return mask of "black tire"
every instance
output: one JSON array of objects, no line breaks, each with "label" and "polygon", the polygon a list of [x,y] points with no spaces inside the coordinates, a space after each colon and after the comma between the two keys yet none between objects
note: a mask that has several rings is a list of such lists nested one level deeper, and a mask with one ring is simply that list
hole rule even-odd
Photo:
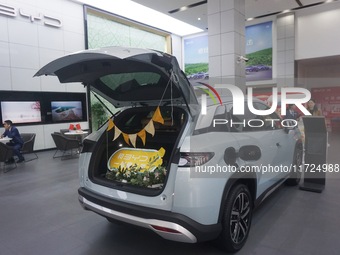
[{"label": "black tire", "polygon": [[299,184],[301,179],[302,172],[301,165],[302,167],[302,163],[303,153],[302,144],[298,144],[295,149],[293,162],[292,167],[292,169],[289,178],[285,181],[286,185],[291,186],[295,186]]},{"label": "black tire", "polygon": [[245,243],[247,239],[250,230],[251,224],[253,205],[251,195],[247,186],[243,184],[239,184],[231,189],[226,202],[222,217],[222,231],[220,235],[217,240],[219,246],[228,252],[235,252],[241,249]]}]

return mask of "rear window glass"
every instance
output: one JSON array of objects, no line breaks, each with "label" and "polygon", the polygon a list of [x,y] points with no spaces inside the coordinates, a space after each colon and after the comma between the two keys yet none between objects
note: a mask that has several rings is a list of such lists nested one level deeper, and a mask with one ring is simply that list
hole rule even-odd
[{"label": "rear window glass", "polygon": [[132,88],[129,86],[137,86],[154,85],[158,84],[159,81],[161,77],[159,74],[151,72],[134,72],[136,73],[131,73],[111,74],[107,75],[100,78],[101,82],[105,84],[108,87],[113,90],[116,90],[119,86],[124,84],[125,85],[130,88]]}]

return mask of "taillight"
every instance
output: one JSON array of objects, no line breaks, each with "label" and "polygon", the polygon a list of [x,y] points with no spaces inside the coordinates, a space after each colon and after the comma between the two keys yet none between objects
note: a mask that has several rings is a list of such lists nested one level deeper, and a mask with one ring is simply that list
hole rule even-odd
[{"label": "taillight", "polygon": [[179,167],[193,167],[202,165],[208,162],[215,154],[212,152],[181,152],[180,154]]}]

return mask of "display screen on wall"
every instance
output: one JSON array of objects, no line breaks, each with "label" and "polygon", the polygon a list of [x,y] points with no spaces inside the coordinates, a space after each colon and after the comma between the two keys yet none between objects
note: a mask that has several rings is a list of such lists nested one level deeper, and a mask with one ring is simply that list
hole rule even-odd
[{"label": "display screen on wall", "polygon": [[[59,122],[87,121],[86,93],[41,92],[15,91],[0,91],[0,117],[1,123],[5,120],[11,120],[19,126],[32,125],[51,124]],[[52,106],[53,108],[53,117],[52,114]],[[67,110],[66,107],[70,107]]]},{"label": "display screen on wall", "polygon": [[51,101],[52,121],[55,122],[75,121],[79,121],[83,119],[83,115],[82,102],[80,101]]},{"label": "display screen on wall", "polygon": [[208,69],[208,63],[209,59],[208,50],[208,37],[209,36],[205,35],[189,38],[184,39],[184,70],[189,80],[196,80],[207,79],[209,78]]},{"label": "display screen on wall", "polygon": [[251,81],[272,80],[273,77],[272,72],[272,55],[273,51],[272,46],[273,39],[272,38],[272,21],[262,23],[246,27],[246,56],[249,60],[246,64],[246,81]]},{"label": "display screen on wall", "polygon": [[2,101],[1,106],[2,120],[10,120],[14,123],[16,124],[21,123],[32,123],[41,122],[41,114],[40,101]]}]

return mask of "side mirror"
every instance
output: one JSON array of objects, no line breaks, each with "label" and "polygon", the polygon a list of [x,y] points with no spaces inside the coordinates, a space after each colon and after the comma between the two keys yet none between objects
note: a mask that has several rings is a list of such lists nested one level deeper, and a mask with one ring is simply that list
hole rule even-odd
[{"label": "side mirror", "polygon": [[286,133],[288,134],[290,130],[294,130],[297,126],[296,126],[298,122],[296,120],[290,119],[286,119],[288,126],[289,127],[284,127],[284,129],[285,133]]},{"label": "side mirror", "polygon": [[288,134],[290,130],[294,130],[296,128],[294,127],[284,127],[284,131],[287,135]]}]

